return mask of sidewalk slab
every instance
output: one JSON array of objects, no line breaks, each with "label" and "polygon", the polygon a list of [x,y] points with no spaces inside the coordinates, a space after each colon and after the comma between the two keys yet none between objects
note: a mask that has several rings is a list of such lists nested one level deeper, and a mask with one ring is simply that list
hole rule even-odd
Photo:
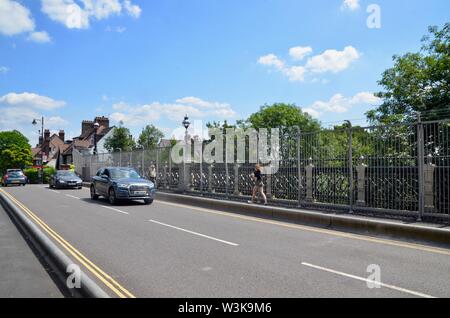
[{"label": "sidewalk slab", "polygon": [[36,256],[31,248],[27,243],[26,238],[24,238],[1,205],[0,206],[0,298],[62,298],[64,296],[55,283],[43,265]]}]

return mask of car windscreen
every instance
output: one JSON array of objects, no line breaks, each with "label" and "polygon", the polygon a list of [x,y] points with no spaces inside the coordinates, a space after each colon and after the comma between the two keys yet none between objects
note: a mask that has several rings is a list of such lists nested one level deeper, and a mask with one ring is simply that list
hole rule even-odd
[{"label": "car windscreen", "polygon": [[140,175],[135,171],[131,169],[112,169],[110,170],[111,178],[114,179],[132,178],[137,179],[135,178],[140,178]]},{"label": "car windscreen", "polygon": [[69,171],[65,171],[63,172],[57,172],[57,176],[64,177],[77,177],[75,173]]},{"label": "car windscreen", "polygon": [[11,177],[23,177],[23,173],[21,172],[11,172],[7,174]]}]

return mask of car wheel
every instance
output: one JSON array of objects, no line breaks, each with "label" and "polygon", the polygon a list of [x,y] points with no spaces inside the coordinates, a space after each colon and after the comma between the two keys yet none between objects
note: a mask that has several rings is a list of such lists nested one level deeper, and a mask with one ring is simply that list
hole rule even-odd
[{"label": "car wheel", "polygon": [[90,195],[92,200],[96,200],[100,197],[95,193],[95,188],[96,187],[92,186],[90,188]]},{"label": "car wheel", "polygon": [[112,205],[116,205],[117,201],[115,192],[113,188],[112,187],[109,191],[108,196],[109,203]]},{"label": "car wheel", "polygon": [[154,199],[144,199],[144,203],[147,205],[151,205],[153,203]]}]

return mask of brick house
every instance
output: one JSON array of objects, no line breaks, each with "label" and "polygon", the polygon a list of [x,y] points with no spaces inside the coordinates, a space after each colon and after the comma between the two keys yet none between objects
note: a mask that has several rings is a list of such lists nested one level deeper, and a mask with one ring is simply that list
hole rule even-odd
[{"label": "brick house", "polygon": [[46,129],[44,132],[44,136],[39,138],[39,144],[34,148],[32,148],[33,164],[34,166],[38,166],[45,165],[53,167],[57,167],[59,156],[64,151],[70,146],[70,142],[65,142],[65,134],[64,130],[60,130],[58,134],[51,135],[50,130]]},{"label": "brick house", "polygon": [[[81,132],[80,136],[73,138],[71,143],[61,154],[61,164],[65,164],[69,165],[73,163],[73,150],[75,149],[81,153],[92,154],[94,150],[95,138],[97,139],[97,147],[99,153],[104,152],[102,146],[104,142],[113,132],[115,128],[114,126],[110,127],[109,118],[103,116],[101,117],[96,117],[93,121],[89,120],[83,120],[81,123]],[[95,122],[100,125],[96,134],[94,126]]]}]

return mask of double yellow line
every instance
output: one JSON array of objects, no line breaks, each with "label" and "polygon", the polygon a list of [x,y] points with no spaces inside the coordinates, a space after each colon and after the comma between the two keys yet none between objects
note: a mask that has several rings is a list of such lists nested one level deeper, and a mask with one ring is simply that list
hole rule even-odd
[{"label": "double yellow line", "polygon": [[12,201],[19,207],[38,225],[50,236],[57,242],[69,253],[86,268],[96,277],[115,293],[115,294],[121,298],[135,298],[135,296],[122,286],[110,276],[103,271],[86,257],[79,251],[64,239],[44,222],[22,203],[15,198],[13,196],[2,189],[0,191]]}]

